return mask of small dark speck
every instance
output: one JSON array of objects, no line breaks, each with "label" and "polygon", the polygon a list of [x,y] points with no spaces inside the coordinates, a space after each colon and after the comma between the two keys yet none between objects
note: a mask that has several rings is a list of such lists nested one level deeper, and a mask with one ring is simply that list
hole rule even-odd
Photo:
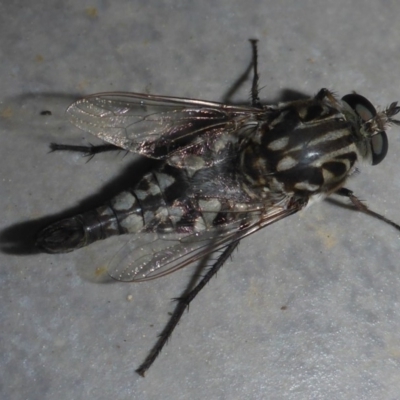
[{"label": "small dark speck", "polygon": [[44,110],[40,112],[40,115],[45,116],[53,115],[52,114],[52,112],[48,110]]},{"label": "small dark speck", "polygon": [[282,305],[281,310],[287,310],[287,306],[285,306],[287,305],[283,306]]}]

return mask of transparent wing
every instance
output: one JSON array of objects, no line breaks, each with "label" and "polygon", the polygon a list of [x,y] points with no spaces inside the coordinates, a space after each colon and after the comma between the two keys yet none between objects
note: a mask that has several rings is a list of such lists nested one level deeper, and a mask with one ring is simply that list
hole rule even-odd
[{"label": "transparent wing", "polygon": [[221,226],[217,226],[200,232],[188,235],[175,233],[170,234],[145,233],[134,237],[128,243],[124,245],[111,261],[108,270],[110,276],[117,280],[138,282],[157,278],[173,272],[198,260],[217,250],[222,248],[266,226],[298,211],[303,206],[297,205],[290,205],[290,199],[286,199],[285,205],[272,206],[265,212],[241,213],[239,218]]},{"label": "transparent wing", "polygon": [[67,110],[71,122],[82,130],[89,132],[107,142],[124,149],[158,159],[162,159],[178,149],[184,149],[199,143],[207,138],[238,129],[256,114],[261,112],[258,108],[231,106],[220,103],[188,99],[132,93],[101,93],[86,97],[72,104]]}]

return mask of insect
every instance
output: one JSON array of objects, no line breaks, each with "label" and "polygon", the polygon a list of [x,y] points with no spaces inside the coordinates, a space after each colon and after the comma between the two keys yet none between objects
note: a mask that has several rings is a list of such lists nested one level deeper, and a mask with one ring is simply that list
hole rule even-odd
[{"label": "insect", "polygon": [[356,93],[347,94],[339,100],[330,90],[322,89],[312,98],[271,105],[261,104],[258,92],[257,45],[253,39],[251,106],[246,107],[199,100],[132,93],[104,93],[91,95],[74,103],[66,110],[73,124],[103,140],[107,144],[92,147],[51,144],[51,149],[77,151],[93,155],[100,152],[124,149],[160,161],[159,165],[148,173],[133,187],[127,189],[99,208],[56,222],[39,232],[36,246],[49,253],[69,252],[111,236],[130,233],[133,237],[111,260],[108,271],[111,277],[119,281],[138,282],[158,278],[216,253],[211,268],[191,291],[179,299],[174,313],[152,350],[137,371],[142,377],[155,360],[189,304],[229,257],[241,239],[304,208],[313,201],[334,194],[348,197],[357,210],[376,217],[400,230],[400,226],[367,208],[351,191],[343,186],[360,161],[377,166],[385,157],[388,149],[386,130],[390,124],[400,124],[394,117],[400,110],[396,102],[379,112],[367,99]]}]

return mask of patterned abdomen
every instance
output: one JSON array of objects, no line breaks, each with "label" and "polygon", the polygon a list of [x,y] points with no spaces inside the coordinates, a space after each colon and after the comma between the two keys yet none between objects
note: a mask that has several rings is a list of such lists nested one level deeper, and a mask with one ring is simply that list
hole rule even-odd
[{"label": "patterned abdomen", "polygon": [[[142,231],[164,233],[173,232],[190,233],[196,231],[201,231],[213,224],[216,217],[221,208],[221,203],[215,199],[196,200],[193,196],[188,196],[187,189],[188,185],[186,171],[166,166],[162,168],[146,174],[134,188],[120,193],[107,204],[90,211],[57,222],[43,229],[38,236],[37,245],[48,253],[60,253],[69,252],[88,245],[96,241],[105,239],[111,236],[129,233],[137,233]],[[201,213],[204,209],[207,213]]]}]

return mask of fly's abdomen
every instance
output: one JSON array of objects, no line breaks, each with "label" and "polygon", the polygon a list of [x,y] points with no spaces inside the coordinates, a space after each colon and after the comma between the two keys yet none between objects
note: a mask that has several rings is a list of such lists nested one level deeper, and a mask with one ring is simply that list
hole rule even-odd
[{"label": "fly's abdomen", "polygon": [[135,195],[129,191],[124,191],[111,200],[109,204],[102,206],[90,211],[57,222],[45,228],[38,234],[37,245],[44,250],[50,253],[60,253],[69,252],[88,245],[99,240],[105,239],[111,236],[140,231],[143,227],[143,215],[141,207]]},{"label": "fly's abdomen", "polygon": [[198,215],[192,210],[193,205],[187,205],[185,201],[177,201],[177,197],[181,199],[186,187],[182,181],[182,172],[173,168],[166,169],[165,167],[146,174],[134,188],[120,193],[107,204],[90,211],[57,222],[43,229],[38,235],[37,246],[50,253],[60,253],[69,252],[88,245],[96,241],[105,239],[111,236],[132,233],[137,233],[144,230],[148,232],[169,232],[185,220],[184,216],[191,221]]}]

